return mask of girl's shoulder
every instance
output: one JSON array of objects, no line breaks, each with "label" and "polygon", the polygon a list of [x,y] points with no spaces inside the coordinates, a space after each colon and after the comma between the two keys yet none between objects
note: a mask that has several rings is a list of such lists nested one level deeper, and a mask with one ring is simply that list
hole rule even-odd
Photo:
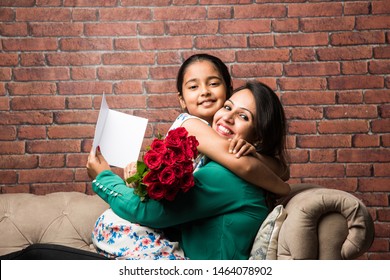
[{"label": "girl's shoulder", "polygon": [[172,125],[169,130],[172,130],[178,127],[182,126],[182,125],[186,120],[191,119],[198,119],[202,121],[207,124],[209,124],[206,121],[198,117],[191,115],[187,113],[181,113],[176,119]]}]

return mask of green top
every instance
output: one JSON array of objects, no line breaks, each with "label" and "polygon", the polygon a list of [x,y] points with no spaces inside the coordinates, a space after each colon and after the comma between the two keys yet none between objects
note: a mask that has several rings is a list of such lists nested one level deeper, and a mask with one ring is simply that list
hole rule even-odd
[{"label": "green top", "polygon": [[259,228],[268,213],[266,205],[264,192],[261,188],[254,186],[235,175],[218,163],[211,161],[194,173],[195,181],[195,186],[186,193],[178,195],[173,202],[149,200],[145,202],[141,202],[138,196],[133,193],[133,189],[126,186],[125,182],[111,171],[102,171],[92,183],[93,189],[101,198],[107,202],[115,213],[126,220],[154,228],[177,227],[181,232],[181,245],[187,257],[191,259],[213,260],[224,259],[248,259],[253,242]]}]

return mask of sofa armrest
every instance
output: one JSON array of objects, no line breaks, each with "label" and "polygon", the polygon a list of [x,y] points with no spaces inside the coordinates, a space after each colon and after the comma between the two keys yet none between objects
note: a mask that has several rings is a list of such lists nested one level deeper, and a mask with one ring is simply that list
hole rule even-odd
[{"label": "sofa armrest", "polygon": [[95,223],[97,219],[109,206],[96,195],[88,195],[76,192],[60,192],[41,196],[30,194],[4,194],[0,195],[0,255],[4,255],[12,252],[21,250],[31,244],[40,243],[57,244],[90,251],[94,251],[91,239],[91,234]]},{"label": "sofa armrest", "polygon": [[368,250],[372,243],[374,238],[374,227],[372,219],[365,205],[356,197],[344,191],[329,189],[320,186],[307,184],[298,184],[292,186],[292,194],[280,201],[287,211],[287,217],[280,230],[278,241],[278,259],[355,259]]}]

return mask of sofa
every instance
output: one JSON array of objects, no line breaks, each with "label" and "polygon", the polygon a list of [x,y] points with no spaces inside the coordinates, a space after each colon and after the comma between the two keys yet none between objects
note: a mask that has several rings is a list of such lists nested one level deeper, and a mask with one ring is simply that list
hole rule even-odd
[{"label": "sofa", "polygon": [[[278,259],[282,260],[323,259],[357,259],[369,250],[374,238],[374,226],[373,221],[366,207],[361,201],[351,194],[340,190],[330,189],[311,184],[294,184],[289,195],[278,200],[278,204],[263,223],[255,240],[251,254],[250,259]],[[31,244],[41,243],[63,245],[91,252],[95,252],[91,239],[91,233],[97,217],[109,207],[97,196],[74,192],[59,192],[45,195],[40,195],[21,193],[0,194],[0,256],[21,250]]]}]

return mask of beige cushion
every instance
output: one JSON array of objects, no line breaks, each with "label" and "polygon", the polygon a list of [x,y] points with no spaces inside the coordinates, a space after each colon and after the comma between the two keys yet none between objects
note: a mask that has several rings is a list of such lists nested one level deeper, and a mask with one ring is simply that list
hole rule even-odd
[{"label": "beige cushion", "polygon": [[285,219],[286,219],[287,213],[282,205],[277,205],[273,210],[267,217],[262,224],[255,239],[250,255],[250,260],[277,260],[277,255],[278,237],[280,229]]}]

